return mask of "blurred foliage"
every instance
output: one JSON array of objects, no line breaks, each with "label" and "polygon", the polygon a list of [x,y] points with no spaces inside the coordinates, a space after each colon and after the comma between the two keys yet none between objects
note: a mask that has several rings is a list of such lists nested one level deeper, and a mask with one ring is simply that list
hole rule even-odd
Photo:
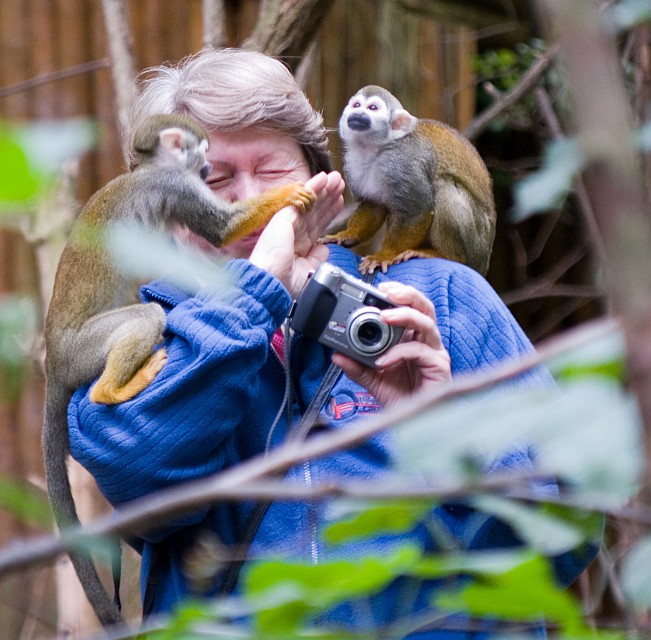
[{"label": "blurred foliage", "polygon": [[0,398],[4,401],[11,401],[17,399],[22,391],[29,365],[29,358],[38,328],[38,309],[35,301],[29,297],[14,295],[0,296]]},{"label": "blurred foliage", "polygon": [[[623,338],[617,330],[549,361],[555,380],[533,389],[520,389],[509,383],[433,407],[397,427],[397,455],[394,475],[384,479],[385,488],[409,486],[409,482],[431,487],[432,498],[371,500],[344,498],[332,500],[327,510],[331,523],[321,534],[324,544],[335,554],[317,564],[277,559],[260,559],[245,570],[242,596],[219,602],[192,603],[180,608],[167,629],[152,634],[152,638],[222,637],[283,638],[367,638],[376,636],[354,631],[338,632],[318,622],[321,615],[350,600],[360,606],[399,578],[441,581],[432,604],[437,612],[428,623],[445,627],[447,616],[460,614],[502,621],[515,634],[524,624],[545,621],[551,625],[550,636],[562,638],[620,638],[620,634],[589,626],[574,594],[557,586],[550,559],[601,539],[604,511],[624,506],[639,488],[643,470],[641,425],[634,401],[625,389]],[[449,494],[469,508],[509,524],[523,542],[523,547],[510,550],[469,551],[450,543],[437,527],[437,505],[444,504]],[[651,540],[643,540],[622,567],[622,582],[631,607],[645,609],[651,602],[651,584],[647,570],[651,557]],[[496,460],[512,453],[517,442],[536,452],[537,466],[534,477],[521,468],[507,473],[502,487],[483,487]],[[401,534],[424,524],[431,532],[436,553],[401,541]],[[364,549],[364,540],[388,535],[396,544],[380,556]],[[388,637],[402,637],[417,621],[404,618],[385,631]],[[254,624],[250,632],[230,626],[232,619],[250,615]],[[559,487],[544,480],[551,476],[561,481]],[[356,557],[345,551],[351,543]]]},{"label": "blurred foliage", "polygon": [[[329,548],[355,546],[357,556],[314,563],[262,558],[245,569],[242,594],[224,601],[187,602],[146,637],[159,639],[209,637],[300,638],[381,637],[338,633],[318,625],[319,615],[351,599],[363,603],[401,577],[442,580],[433,605],[446,613],[490,617],[506,623],[549,621],[554,636],[568,639],[625,637],[615,632],[590,627],[577,597],[556,585],[551,558],[600,539],[604,515],[628,505],[640,488],[645,463],[641,424],[635,400],[627,390],[622,333],[616,331],[547,363],[555,379],[534,388],[521,388],[509,383],[433,407],[395,427],[397,453],[394,475],[384,481],[402,488],[410,480],[431,488],[431,498],[376,500],[336,499],[327,507],[331,522],[321,534]],[[540,170],[518,185],[515,196],[520,217],[552,208],[565,198],[584,162],[579,146],[572,138],[549,145]],[[0,206],[12,211],[33,202],[57,159],[30,160],[29,137],[0,131]],[[504,522],[517,532],[524,545],[515,550],[469,551],[454,546],[442,526],[437,526],[437,508],[451,496],[477,513]],[[476,71],[481,80],[479,100],[485,105],[512,89],[545,47],[545,42],[534,40],[515,48],[490,51],[476,57]],[[153,268],[198,276],[164,239],[117,228],[109,234],[109,245],[114,254],[139,258],[130,268],[143,275]],[[618,569],[624,606],[643,615],[651,606],[651,536],[636,542]],[[0,305],[0,363],[8,379],[20,380],[19,369],[30,322],[22,300],[8,300]],[[381,556],[364,551],[364,541],[377,536],[396,536],[420,526],[428,527],[436,553],[403,543]],[[516,470],[505,477],[503,487],[487,487],[485,482],[498,461],[515,452],[535,452],[537,469]],[[613,28],[621,29],[651,17],[649,0],[628,0],[614,3],[610,17]],[[22,516],[35,519],[31,496],[9,483],[0,483],[0,506]],[[493,127],[532,126],[537,107],[529,96]],[[566,99],[563,79],[555,67],[542,80],[559,106]],[[250,616],[254,624],[250,631],[231,626],[231,620]],[[648,125],[639,131],[642,148],[651,147]],[[199,278],[213,278],[212,266]],[[412,621],[403,619],[401,630],[408,629]],[[559,485],[546,481],[553,476]]]},{"label": "blurred foliage", "polygon": [[0,208],[0,214],[30,214],[40,197],[55,178],[60,167],[65,160],[76,157],[94,146],[97,140],[98,132],[96,125],[88,118],[75,118],[56,122],[41,121],[25,124],[16,124],[4,123],[0,124]]},{"label": "blurred foliage", "polygon": [[[519,43],[513,48],[503,48],[487,50],[474,57],[473,65],[477,82],[477,96],[478,112],[490,106],[504,94],[514,89],[536,60],[547,51],[547,43],[540,39],[533,39],[525,43]],[[490,129],[497,133],[512,129],[519,130],[527,130],[537,125],[537,105],[534,95],[527,94],[506,112],[492,121]],[[566,86],[561,70],[553,64],[545,73],[540,82],[553,98],[557,109],[563,118],[569,117],[570,110],[567,100]]]},{"label": "blurred foliage", "polygon": [[51,513],[46,494],[23,481],[0,477],[0,509],[11,514],[27,524],[43,530],[49,530],[51,525]]}]

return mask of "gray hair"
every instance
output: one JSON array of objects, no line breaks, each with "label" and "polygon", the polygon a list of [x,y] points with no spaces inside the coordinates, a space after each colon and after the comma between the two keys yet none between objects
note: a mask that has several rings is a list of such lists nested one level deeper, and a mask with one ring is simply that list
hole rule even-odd
[{"label": "gray hair", "polygon": [[129,120],[129,130],[125,132],[131,143],[134,132],[146,117],[160,113],[178,113],[194,118],[209,131],[236,131],[253,125],[285,133],[293,137],[302,148],[313,174],[332,170],[323,118],[312,106],[288,69],[280,61],[258,52],[238,49],[206,49],[184,59],[177,66],[164,65],[145,70],[140,77],[140,92],[133,105]]}]

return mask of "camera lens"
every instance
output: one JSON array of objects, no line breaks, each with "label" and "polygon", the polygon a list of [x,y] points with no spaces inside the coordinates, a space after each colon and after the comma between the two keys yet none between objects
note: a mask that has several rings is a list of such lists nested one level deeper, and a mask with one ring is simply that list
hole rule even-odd
[{"label": "camera lens", "polygon": [[359,325],[357,332],[358,337],[360,342],[365,345],[371,347],[375,347],[382,339],[382,329],[374,320],[368,320]]},{"label": "camera lens", "polygon": [[380,318],[378,309],[372,308],[361,308],[356,311],[351,318],[348,325],[348,336],[351,346],[360,353],[370,355],[380,353],[390,343],[392,335],[392,329],[385,323]]}]

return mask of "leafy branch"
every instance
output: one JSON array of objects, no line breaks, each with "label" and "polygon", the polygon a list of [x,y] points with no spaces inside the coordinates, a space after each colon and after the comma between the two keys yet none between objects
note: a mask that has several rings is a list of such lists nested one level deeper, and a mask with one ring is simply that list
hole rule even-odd
[{"label": "leafy branch", "polygon": [[[383,413],[358,422],[343,430],[317,435],[301,443],[288,442],[264,456],[259,456],[213,476],[134,501],[110,516],[96,520],[80,529],[72,530],[58,538],[53,536],[27,542],[13,543],[0,552],[0,576],[40,562],[50,560],[69,549],[88,546],[93,539],[110,535],[126,536],[152,528],[174,516],[186,514],[217,501],[283,496],[281,487],[270,484],[268,478],[308,459],[316,459],[341,450],[359,445],[372,436],[402,423],[443,402],[486,389],[521,374],[542,363],[616,332],[619,323],[614,319],[605,319],[590,323],[549,340],[534,353],[517,361],[505,362],[491,370],[457,378],[427,394],[418,396]],[[334,494],[355,494],[355,485],[326,485],[310,496],[316,497]],[[499,477],[482,480],[481,488],[503,488]],[[449,495],[464,490],[459,486],[442,488],[425,490]],[[371,489],[364,486],[363,490],[370,496]],[[511,476],[511,482],[518,479]],[[378,491],[376,497],[383,495]]]}]

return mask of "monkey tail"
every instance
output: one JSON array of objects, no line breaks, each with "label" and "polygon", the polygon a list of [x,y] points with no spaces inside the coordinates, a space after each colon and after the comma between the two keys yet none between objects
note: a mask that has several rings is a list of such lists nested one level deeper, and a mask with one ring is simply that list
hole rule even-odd
[{"label": "monkey tail", "polygon": [[[46,397],[44,423],[42,441],[47,488],[56,524],[61,532],[72,527],[81,526],[72,494],[68,476],[67,461],[69,446],[67,419],[67,408],[72,394],[48,384],[46,388]],[[69,553],[72,563],[86,596],[103,626],[123,624],[124,620],[119,609],[102,584],[88,551],[77,552]]]}]

